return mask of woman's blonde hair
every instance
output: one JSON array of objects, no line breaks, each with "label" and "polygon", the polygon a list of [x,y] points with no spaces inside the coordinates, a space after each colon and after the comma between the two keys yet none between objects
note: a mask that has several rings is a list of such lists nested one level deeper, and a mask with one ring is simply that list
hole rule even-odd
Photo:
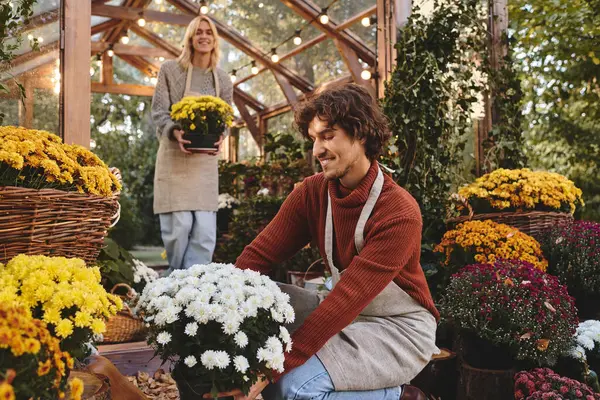
[{"label": "woman's blonde hair", "polygon": [[194,49],[192,41],[195,34],[201,22],[205,21],[208,23],[214,38],[214,47],[211,53],[209,69],[216,69],[220,58],[219,36],[217,29],[213,22],[206,16],[201,15],[192,20],[187,27],[182,44],[183,46],[183,51],[177,59],[177,61],[183,68],[187,69],[191,64],[194,52]]}]

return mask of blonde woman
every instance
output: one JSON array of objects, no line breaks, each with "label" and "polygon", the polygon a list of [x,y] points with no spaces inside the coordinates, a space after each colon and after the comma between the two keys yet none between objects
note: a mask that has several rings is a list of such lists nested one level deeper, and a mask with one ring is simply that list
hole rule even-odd
[{"label": "blonde woman", "polygon": [[[165,247],[169,264],[169,271],[188,268],[195,264],[211,263],[216,241],[216,213],[218,206],[218,163],[217,152],[209,153],[193,153],[185,149],[183,144],[190,143],[183,139],[183,131],[170,117],[170,109],[173,104],[190,95],[207,95],[218,96],[228,103],[232,103],[233,87],[227,73],[217,67],[220,55],[218,31],[212,21],[207,16],[198,16],[190,22],[186,30],[183,42],[183,50],[177,60],[167,61],[161,67],[152,103],[152,118],[157,128],[156,132],[159,142],[154,181],[154,213],[159,215],[162,239]],[[222,135],[220,139],[215,145],[218,149],[223,139]]]}]

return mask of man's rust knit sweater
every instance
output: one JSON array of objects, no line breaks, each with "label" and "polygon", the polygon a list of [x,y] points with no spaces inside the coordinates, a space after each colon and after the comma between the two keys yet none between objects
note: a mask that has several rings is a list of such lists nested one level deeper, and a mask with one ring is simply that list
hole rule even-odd
[{"label": "man's rust knit sweater", "polygon": [[322,257],[326,260],[324,238],[328,190],[331,196],[334,231],[334,262],[339,270],[345,270],[340,281],[329,295],[293,334],[293,350],[286,355],[285,370],[289,371],[301,365],[320,350],[328,340],[352,322],[361,312],[392,280],[438,319],[439,315],[435,307],[419,262],[422,221],[418,205],[412,196],[398,185],[389,177],[385,176],[383,189],[364,230],[364,247],[359,256],[356,252],[354,234],[358,219],[377,174],[377,165],[373,162],[370,169],[357,188],[351,191],[343,187],[338,180],[328,181],[321,173],[308,178],[290,194],[273,220],[242,253],[235,262],[239,268],[256,270],[262,273],[269,273],[272,266],[289,258],[310,242],[318,246]]}]

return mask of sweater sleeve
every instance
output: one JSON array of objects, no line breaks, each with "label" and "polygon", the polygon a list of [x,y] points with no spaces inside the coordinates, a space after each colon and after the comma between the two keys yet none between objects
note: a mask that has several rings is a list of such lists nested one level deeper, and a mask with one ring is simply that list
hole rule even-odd
[{"label": "sweater sleeve", "polygon": [[154,94],[152,99],[151,114],[154,123],[157,128],[157,137],[160,139],[163,135],[167,135],[170,137],[173,130],[179,127],[175,122],[171,120],[170,113],[171,104],[169,83],[164,64],[159,71],[158,78]]},{"label": "sweater sleeve", "polygon": [[325,299],[294,333],[292,337],[294,345],[292,351],[286,356],[285,371],[287,372],[303,364],[323,347],[329,339],[350,324],[371,301],[393,280],[420,248],[422,221],[413,217],[389,220],[381,223],[372,229],[365,239],[365,246],[359,255],[355,256],[332,291]]},{"label": "sweater sleeve", "polygon": [[307,190],[305,182],[291,192],[272,221],[267,226],[243,251],[234,264],[240,269],[251,269],[266,274],[270,272],[273,265],[281,262],[291,257],[310,241],[310,235],[306,204]]}]

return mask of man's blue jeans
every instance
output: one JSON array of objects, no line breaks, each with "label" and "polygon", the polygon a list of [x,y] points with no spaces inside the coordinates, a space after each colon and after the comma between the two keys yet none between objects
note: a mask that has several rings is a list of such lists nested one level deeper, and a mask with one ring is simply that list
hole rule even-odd
[{"label": "man's blue jeans", "polygon": [[307,400],[311,399],[320,400],[399,400],[401,395],[402,390],[401,386],[376,390],[362,391],[346,391],[336,392],[332,381],[324,366],[317,356],[312,356],[306,363],[296,368],[282,376],[275,384],[270,384],[263,390],[262,395],[265,400]]}]

